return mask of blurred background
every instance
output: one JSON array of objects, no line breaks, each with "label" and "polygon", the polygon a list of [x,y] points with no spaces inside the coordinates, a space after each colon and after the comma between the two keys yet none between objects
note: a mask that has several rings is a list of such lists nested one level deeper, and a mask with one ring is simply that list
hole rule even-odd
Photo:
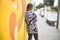
[{"label": "blurred background", "polygon": [[[60,9],[59,2],[60,4],[59,0],[31,0],[31,2],[34,6],[34,9],[33,9],[37,16],[38,16],[38,20],[37,24],[38,28],[38,33],[39,37],[38,35],[39,39],[40,40],[60,40],[60,34],[59,36],[60,32]],[[31,40],[34,40],[34,36],[33,39]]]},{"label": "blurred background", "polygon": [[[24,15],[26,11],[26,7],[28,3],[32,3],[33,5],[33,11],[36,13],[38,21],[37,23],[38,31],[38,39],[41,40],[60,40],[60,0],[0,0],[0,40],[28,40],[28,33],[26,31],[26,25],[24,19],[25,21],[24,16]],[[32,40],[35,40],[33,36]]]}]

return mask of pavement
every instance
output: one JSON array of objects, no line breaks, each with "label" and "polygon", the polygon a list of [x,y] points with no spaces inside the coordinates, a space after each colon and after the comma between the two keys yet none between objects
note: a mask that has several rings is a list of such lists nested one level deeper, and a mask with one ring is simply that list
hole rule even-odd
[{"label": "pavement", "polygon": [[[38,32],[38,39],[41,40],[60,40],[60,29],[56,29],[56,26],[50,26],[46,23],[46,19],[40,16],[38,12],[34,12],[37,14],[38,22],[37,21]],[[33,36],[32,40],[35,40]]]}]

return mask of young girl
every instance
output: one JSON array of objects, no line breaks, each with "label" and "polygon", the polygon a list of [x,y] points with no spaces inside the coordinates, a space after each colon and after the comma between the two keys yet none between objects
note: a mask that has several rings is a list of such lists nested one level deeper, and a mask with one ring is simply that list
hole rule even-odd
[{"label": "young girl", "polygon": [[25,21],[27,25],[26,29],[27,27],[28,39],[29,40],[33,39],[32,38],[32,34],[34,36],[35,40],[38,40],[38,31],[36,23],[37,22],[37,18],[36,14],[32,12],[33,6],[30,2],[27,6],[27,10],[25,16]]}]

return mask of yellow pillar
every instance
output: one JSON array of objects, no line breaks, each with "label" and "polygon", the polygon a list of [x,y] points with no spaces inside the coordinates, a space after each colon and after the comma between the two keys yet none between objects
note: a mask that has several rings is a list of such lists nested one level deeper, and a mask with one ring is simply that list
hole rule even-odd
[{"label": "yellow pillar", "polygon": [[[30,3],[30,0],[22,0],[22,9],[23,13],[22,11],[23,14],[24,15],[26,11],[27,4]],[[25,35],[24,39],[27,40],[28,40],[28,35],[26,31],[26,25],[24,21],[24,37]],[[23,17],[24,17],[25,16],[23,16]],[[25,19],[24,20],[25,22]]]},{"label": "yellow pillar", "polygon": [[[18,36],[17,40],[24,40],[24,34],[26,32],[25,29],[25,25],[24,16],[23,16],[26,11],[26,5],[31,1],[29,0],[0,0],[0,36],[1,34],[0,38],[2,38],[0,40],[14,40],[15,39],[14,34],[16,33],[14,33],[16,26],[18,29],[18,33],[17,36],[18,34],[17,38]],[[27,38],[28,37],[25,38],[26,40]],[[26,33],[25,35],[27,35]]]}]

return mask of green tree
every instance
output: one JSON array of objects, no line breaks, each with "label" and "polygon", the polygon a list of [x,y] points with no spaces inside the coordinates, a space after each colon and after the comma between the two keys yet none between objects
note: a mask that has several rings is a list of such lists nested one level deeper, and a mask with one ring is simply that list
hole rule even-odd
[{"label": "green tree", "polygon": [[53,10],[57,12],[58,11],[58,7],[57,6],[55,7],[51,7],[52,9]]},{"label": "green tree", "polygon": [[44,5],[49,6],[53,6],[54,4],[54,0],[44,0]]},{"label": "green tree", "polygon": [[45,6],[43,5],[45,4],[41,3],[37,6],[35,7],[38,9],[39,9]]}]

